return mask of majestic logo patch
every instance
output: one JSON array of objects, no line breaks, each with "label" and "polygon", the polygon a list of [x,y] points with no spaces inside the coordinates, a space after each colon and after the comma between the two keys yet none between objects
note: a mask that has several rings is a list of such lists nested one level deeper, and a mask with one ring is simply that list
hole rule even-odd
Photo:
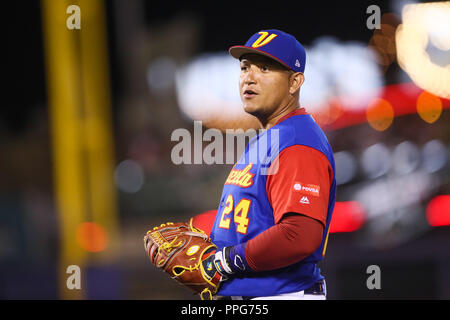
[{"label": "majestic logo patch", "polygon": [[293,186],[293,192],[300,192],[300,193],[309,195],[313,196],[318,197],[320,193],[320,186],[312,184],[306,184],[298,182],[295,182]]},{"label": "majestic logo patch", "polygon": [[255,175],[249,172],[253,165],[252,163],[248,164],[245,168],[241,170],[233,168],[230,173],[225,183],[231,185],[235,185],[246,188],[251,186],[253,183],[252,177]]}]

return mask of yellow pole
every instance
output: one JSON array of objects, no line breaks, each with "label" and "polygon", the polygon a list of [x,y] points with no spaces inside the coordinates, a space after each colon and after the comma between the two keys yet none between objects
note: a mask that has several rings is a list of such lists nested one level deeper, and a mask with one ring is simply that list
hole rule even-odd
[{"label": "yellow pole", "polygon": [[[83,0],[77,1],[57,0],[41,0],[44,32],[47,82],[53,152],[55,196],[60,224],[61,244],[59,269],[60,293],[62,299],[82,299],[86,297],[86,289],[88,285],[83,277],[89,262],[103,263],[111,262],[114,257],[119,240],[116,194],[113,178],[114,157],[110,108],[111,104],[110,98],[104,5],[102,0]],[[108,242],[104,251],[88,253],[77,240],[77,230],[83,222],[94,222],[106,231]],[[76,265],[80,267],[82,277],[81,290],[76,289],[70,290],[66,287],[66,281],[70,275],[65,272],[69,265]],[[81,18],[81,29],[70,30],[66,25],[68,5],[79,5]],[[83,241],[89,245],[91,233]]]},{"label": "yellow pole", "polygon": [[109,80],[106,25],[104,4],[102,0],[80,0],[79,5],[82,11],[83,22],[80,34],[82,85],[84,96],[84,128],[87,153],[87,167],[89,175],[88,185],[90,192],[89,202],[91,207],[92,221],[98,224],[105,229],[108,239],[108,245],[106,250],[94,256],[95,261],[108,261],[115,256],[118,243],[117,200],[113,177],[114,165],[112,130],[110,86]]},{"label": "yellow pole", "polygon": [[50,118],[53,159],[54,188],[61,235],[59,272],[61,297],[65,299],[82,299],[84,290],[82,285],[82,290],[67,290],[66,283],[67,276],[66,270],[69,265],[78,265],[82,271],[86,258],[86,252],[77,245],[75,236],[77,226],[85,220],[87,216],[83,161],[81,154],[82,143],[80,111],[82,103],[81,89],[79,78],[79,62],[76,31],[69,30],[66,26],[66,7],[71,4],[67,1],[42,0],[42,8],[45,46],[46,70]]}]

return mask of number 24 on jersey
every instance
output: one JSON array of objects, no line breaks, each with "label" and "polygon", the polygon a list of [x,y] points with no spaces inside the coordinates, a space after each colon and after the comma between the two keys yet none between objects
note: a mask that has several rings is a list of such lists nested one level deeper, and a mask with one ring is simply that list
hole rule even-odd
[{"label": "number 24 on jersey", "polygon": [[231,220],[230,213],[234,212],[233,220],[236,225],[236,231],[242,234],[246,234],[247,232],[249,221],[248,215],[250,206],[251,204],[251,200],[243,198],[238,202],[236,206],[234,206],[234,199],[231,194],[226,198],[226,203],[221,216],[219,227],[225,229],[230,229]]}]

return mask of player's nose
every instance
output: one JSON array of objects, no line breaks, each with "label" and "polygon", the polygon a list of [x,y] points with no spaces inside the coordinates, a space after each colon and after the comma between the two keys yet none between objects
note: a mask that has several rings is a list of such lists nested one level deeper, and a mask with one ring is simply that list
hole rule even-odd
[{"label": "player's nose", "polygon": [[256,74],[253,68],[249,68],[247,72],[243,75],[243,84],[247,84],[245,85],[251,84],[255,84],[256,82]]}]

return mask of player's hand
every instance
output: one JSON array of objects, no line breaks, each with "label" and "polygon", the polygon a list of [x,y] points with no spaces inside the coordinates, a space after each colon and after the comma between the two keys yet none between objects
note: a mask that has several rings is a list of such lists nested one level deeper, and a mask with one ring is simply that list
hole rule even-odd
[{"label": "player's hand", "polygon": [[213,279],[217,272],[221,277],[221,281],[225,281],[231,276],[248,274],[253,272],[247,263],[245,256],[245,243],[234,246],[225,247],[220,250],[218,250],[213,254],[207,257],[203,262],[204,271],[208,272],[208,276]]},{"label": "player's hand", "polygon": [[220,281],[224,281],[228,279],[234,272],[230,267],[229,261],[227,258],[229,255],[229,251],[230,247],[226,247],[221,250],[218,250],[213,254],[209,256],[204,260],[202,261],[203,269],[206,274],[205,276],[210,280],[211,280],[220,276]]},{"label": "player's hand", "polygon": [[223,276],[208,264],[208,259],[216,255],[217,247],[205,233],[201,230],[194,228],[191,223],[179,222],[181,223],[174,223],[168,222],[152,229],[143,237],[145,250],[151,261],[154,265],[169,274],[171,278],[200,294],[201,299],[213,299],[213,295],[217,293]]}]

